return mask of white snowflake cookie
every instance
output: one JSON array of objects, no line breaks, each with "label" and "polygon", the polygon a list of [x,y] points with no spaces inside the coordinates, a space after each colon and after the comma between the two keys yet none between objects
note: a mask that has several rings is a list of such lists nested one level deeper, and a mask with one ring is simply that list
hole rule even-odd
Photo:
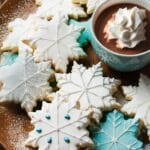
[{"label": "white snowflake cookie", "polygon": [[81,110],[85,111],[90,109],[94,112],[93,115],[93,119],[94,119],[98,122],[100,121],[99,120],[102,116],[102,110],[109,110],[115,107],[118,107],[119,105],[116,101],[112,96],[112,94],[116,91],[118,86],[120,83],[119,81],[112,78],[107,77],[103,77],[102,73],[102,69],[99,62],[97,65],[93,65],[92,67],[87,69],[82,65],[78,65],[75,61],[72,70],[72,72],[67,74],[56,74],[56,79],[58,83],[58,87],[60,88],[59,93],[61,96],[65,97],[70,106],[70,108],[76,107]]},{"label": "white snowflake cookie", "polygon": [[29,112],[29,115],[31,119],[31,123],[35,126],[33,131],[29,133],[29,136],[25,143],[26,146],[37,147],[41,150],[75,150],[79,149],[76,147],[90,146],[92,145],[92,141],[89,137],[89,133],[86,129],[86,128],[89,123],[89,119],[88,119],[91,112],[83,112],[77,109],[74,109],[68,110],[68,105],[67,103],[63,103],[60,97],[56,94],[54,99],[52,103],[49,103],[43,102],[42,109],[35,112]]},{"label": "white snowflake cookie", "polygon": [[148,135],[150,140],[150,78],[142,74],[139,81],[139,86],[137,87],[127,86],[123,86],[123,90],[125,95],[128,100],[132,100],[131,101],[124,105],[122,109],[122,111],[130,115],[135,115],[135,119],[139,119],[143,121],[148,131]]},{"label": "white snowflake cookie", "polygon": [[36,0],[36,3],[39,7],[36,13],[36,15],[42,18],[45,18],[50,19],[54,16],[59,12],[59,13],[78,19],[76,18],[82,17],[86,17],[86,13],[85,13],[83,8],[78,4],[74,4],[73,5],[72,0]]},{"label": "white snowflake cookie", "polygon": [[49,100],[50,96],[51,88],[48,81],[49,80],[52,73],[50,62],[35,63],[33,57],[26,53],[23,53],[17,57],[15,61],[12,65],[8,65],[1,67],[0,68],[0,102],[13,102],[20,103],[22,108],[24,108],[27,112],[32,111],[33,107],[35,107],[37,102],[37,100],[42,100],[46,99]]},{"label": "white snowflake cookie", "polygon": [[77,27],[78,26],[68,25],[66,24],[67,20],[68,19],[59,13],[50,21],[51,22],[44,20],[45,23],[41,24],[38,28],[34,34],[30,33],[23,39],[28,42],[32,49],[33,47],[34,49],[34,58],[36,62],[48,61],[50,60],[55,67],[56,70],[59,70],[63,72],[66,72],[68,63],[69,63],[69,59],[79,59],[77,58],[82,57],[86,56],[86,55],[81,47],[80,49],[80,45],[77,41],[80,35],[83,28]]},{"label": "white snowflake cookie", "polygon": [[[9,32],[7,37],[6,38],[3,42],[1,49],[3,51],[5,51],[18,52],[21,47],[23,44],[22,40],[25,35],[26,35],[29,31],[30,33],[34,31],[33,29],[37,29],[36,28],[37,25],[42,23],[41,19],[35,16],[35,15],[31,15],[25,20],[24,20],[20,18],[18,18],[8,24],[8,28]],[[33,32],[32,34],[34,34]]]},{"label": "white snowflake cookie", "polygon": [[98,6],[106,1],[107,0],[88,0],[87,5],[87,12],[88,14],[92,14]]},{"label": "white snowflake cookie", "polygon": [[86,4],[87,8],[87,14],[92,14],[97,7],[98,6],[107,0],[72,0],[73,3]]}]

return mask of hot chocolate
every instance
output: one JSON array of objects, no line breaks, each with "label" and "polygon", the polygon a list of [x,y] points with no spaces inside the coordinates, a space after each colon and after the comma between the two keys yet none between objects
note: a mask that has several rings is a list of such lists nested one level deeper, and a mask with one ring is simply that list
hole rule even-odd
[{"label": "hot chocolate", "polygon": [[[145,51],[150,50],[150,12],[147,10],[137,5],[131,4],[116,4],[118,5],[114,5],[106,9],[100,14],[95,22],[94,28],[95,32],[95,33],[99,41],[107,48],[113,51],[121,54],[132,55],[141,53]],[[129,11],[127,10],[132,10],[128,13],[132,13],[131,15],[135,14],[138,11],[140,16],[143,11],[143,15],[145,11],[145,19],[143,16],[143,19],[142,30],[140,26],[140,32],[135,34],[139,34],[140,40],[137,42],[135,42],[136,44],[134,47],[134,40],[132,44],[133,45],[126,45],[122,47],[120,47],[119,48],[117,39],[113,37],[113,38],[108,40],[108,36],[106,31],[108,24],[110,21],[111,20],[115,20],[116,14],[118,15],[118,10],[119,11],[120,11],[119,13],[125,13]],[[139,16],[136,14],[135,18],[138,18],[137,23],[139,23]],[[119,31],[115,31],[117,34],[121,34],[116,32],[118,32]],[[118,26],[114,26],[112,29],[114,29],[116,28],[113,28]],[[130,18],[128,18],[129,20],[130,22]],[[141,37],[142,35],[143,37],[143,38]],[[138,38],[137,36],[136,40]],[[117,28],[116,29],[117,30]]]}]

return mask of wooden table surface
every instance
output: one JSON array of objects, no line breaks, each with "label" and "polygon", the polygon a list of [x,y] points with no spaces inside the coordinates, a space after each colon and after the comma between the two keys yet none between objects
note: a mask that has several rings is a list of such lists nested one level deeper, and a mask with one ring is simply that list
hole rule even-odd
[{"label": "wooden table surface", "polygon": [[[27,149],[22,145],[22,143],[26,138],[28,134],[32,127],[30,124],[30,120],[29,119],[24,111],[20,109],[19,105],[11,104],[1,104],[0,107],[0,144],[4,146],[6,150],[23,150]],[[35,5],[33,0],[0,0],[0,47],[2,42],[2,41],[6,36],[8,32],[7,31],[7,24],[15,18],[19,17],[23,18],[27,17],[30,13],[35,11],[36,9]],[[123,85],[127,85],[129,84],[133,85],[137,85],[138,81],[139,75],[141,72],[150,76],[150,66],[148,66],[139,71],[135,72],[127,73],[123,73],[115,71],[107,66],[106,64],[102,63],[103,71],[105,76],[113,77],[121,80]],[[93,65],[91,64],[95,64],[101,60],[95,55],[95,54],[92,49],[93,48],[89,45],[84,48],[87,53],[88,57],[79,61],[79,63],[83,63],[83,64],[88,67]],[[146,143],[148,143],[147,136],[143,133],[138,137],[140,138]],[[71,70],[72,62],[69,64],[68,71],[70,71]],[[6,136],[1,136],[4,135]]]}]

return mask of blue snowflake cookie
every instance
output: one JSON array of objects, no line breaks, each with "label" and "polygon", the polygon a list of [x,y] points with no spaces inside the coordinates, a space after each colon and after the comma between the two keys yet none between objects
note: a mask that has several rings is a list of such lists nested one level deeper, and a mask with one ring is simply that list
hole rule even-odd
[{"label": "blue snowflake cookie", "polygon": [[142,146],[143,146],[142,142],[138,140],[136,136],[137,136],[139,128],[139,121],[136,121],[132,119],[125,119],[122,113],[118,112],[115,109],[114,111],[107,114],[106,119],[102,122],[101,122],[97,131],[93,131],[91,134],[92,139],[95,145],[94,150],[142,150]]}]

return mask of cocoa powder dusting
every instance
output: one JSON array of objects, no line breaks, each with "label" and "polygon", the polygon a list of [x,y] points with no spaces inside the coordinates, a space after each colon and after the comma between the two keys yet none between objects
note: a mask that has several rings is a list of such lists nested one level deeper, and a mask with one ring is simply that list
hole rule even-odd
[{"label": "cocoa powder dusting", "polygon": [[[30,123],[30,119],[28,118],[26,113],[22,110],[21,109],[19,105],[17,105],[10,103],[12,104],[0,104],[0,150],[30,150],[24,146],[24,142],[28,135],[28,132],[32,130],[33,126]],[[36,10],[36,7],[34,3],[34,0],[0,0],[0,47],[2,44],[2,42],[8,33],[7,28],[7,24],[11,21],[18,17],[22,18],[26,18],[28,15]]]}]

